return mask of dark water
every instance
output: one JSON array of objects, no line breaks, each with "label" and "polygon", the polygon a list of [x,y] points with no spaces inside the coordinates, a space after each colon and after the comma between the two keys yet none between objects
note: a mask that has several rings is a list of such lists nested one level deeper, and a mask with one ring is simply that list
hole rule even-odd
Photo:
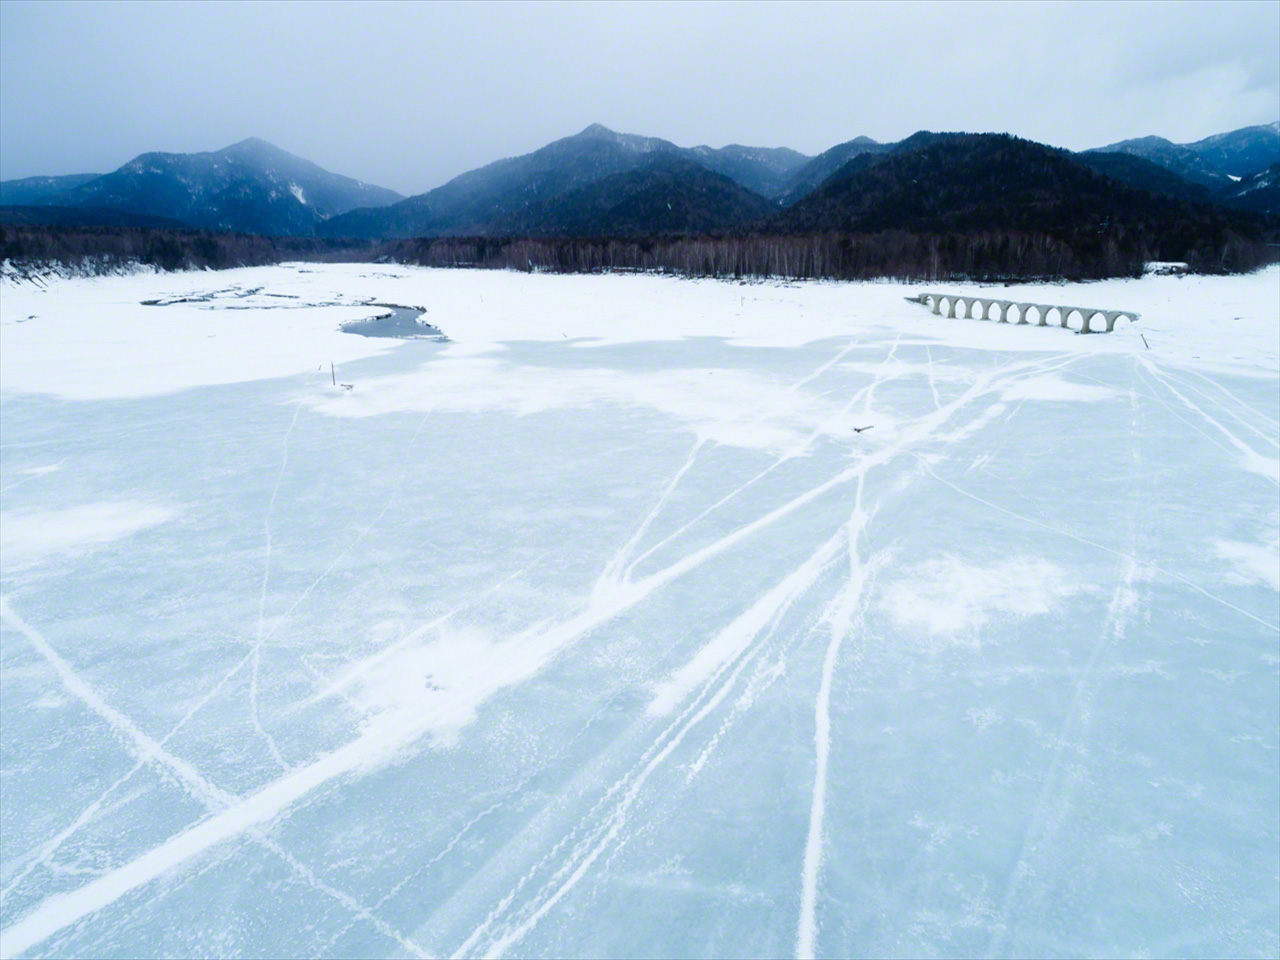
[{"label": "dark water", "polygon": [[[340,329],[344,332],[370,337],[385,337],[403,339],[422,339],[448,342],[447,338],[440,329],[421,319],[426,312],[424,308],[384,303],[367,303],[368,308],[380,311],[372,317],[340,324]],[[230,299],[244,299],[259,294],[263,287],[245,289],[233,287],[225,289],[176,297],[140,301],[143,306],[165,306],[190,303],[210,303]],[[332,302],[313,304],[291,304],[243,306],[219,303],[211,309],[236,310],[285,309],[294,306],[346,306],[350,304]],[[296,296],[284,294],[266,294],[282,300],[298,300]]]},{"label": "dark water", "polygon": [[389,337],[403,339],[424,339],[443,340],[447,339],[438,328],[421,319],[426,311],[420,308],[386,304],[374,304],[370,306],[382,308],[384,312],[368,319],[348,322],[341,325],[340,329],[344,332],[370,337]]}]

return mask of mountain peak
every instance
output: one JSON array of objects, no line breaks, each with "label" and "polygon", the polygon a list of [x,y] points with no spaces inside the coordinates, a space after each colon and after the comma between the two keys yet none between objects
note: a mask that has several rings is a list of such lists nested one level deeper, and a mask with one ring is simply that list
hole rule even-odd
[{"label": "mountain peak", "polygon": [[310,235],[318,222],[357,208],[394,203],[401,198],[395,192],[371,186],[329,172],[311,162],[288,153],[260,138],[250,137],[219,150],[194,153],[152,153],[139,155],[114,172],[76,186],[65,194],[66,206],[163,218],[197,228],[274,235]]},{"label": "mountain peak", "polygon": [[226,155],[255,157],[290,156],[286,151],[263,139],[256,137],[249,137],[215,152]]},{"label": "mountain peak", "polygon": [[585,138],[591,137],[602,138],[617,138],[620,134],[599,123],[592,123],[582,130],[577,136]]}]

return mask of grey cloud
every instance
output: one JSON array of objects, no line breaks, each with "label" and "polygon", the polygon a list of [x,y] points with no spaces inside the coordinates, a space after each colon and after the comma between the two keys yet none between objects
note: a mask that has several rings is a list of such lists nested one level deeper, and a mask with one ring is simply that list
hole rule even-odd
[{"label": "grey cloud", "polygon": [[595,122],[682,143],[786,145],[812,154],[860,134],[894,140],[919,129],[1004,130],[1074,149],[1152,133],[1185,140],[1280,117],[1280,4],[1272,3],[625,4],[257,4],[29,3],[10,0],[0,5],[0,177],[110,170],[144,150],[205,151],[256,135],[333,170],[409,193],[420,192],[480,163],[530,150]]}]

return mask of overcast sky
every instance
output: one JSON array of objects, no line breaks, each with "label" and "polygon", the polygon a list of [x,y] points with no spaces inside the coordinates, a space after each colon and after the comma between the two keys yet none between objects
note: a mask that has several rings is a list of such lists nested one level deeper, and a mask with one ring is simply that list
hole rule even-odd
[{"label": "overcast sky", "polygon": [[162,3],[33,3],[5,0],[0,3],[0,178],[112,170],[142,151],[207,151],[255,135],[337,172],[410,193],[422,192],[484,162],[526,152],[597,121],[618,130],[660,136],[682,145],[785,145],[813,154],[858,135],[893,141],[920,129],[1006,131],[1075,150],[1149,133],[1184,141],[1280,117],[1280,3],[1048,3],[656,4]]}]

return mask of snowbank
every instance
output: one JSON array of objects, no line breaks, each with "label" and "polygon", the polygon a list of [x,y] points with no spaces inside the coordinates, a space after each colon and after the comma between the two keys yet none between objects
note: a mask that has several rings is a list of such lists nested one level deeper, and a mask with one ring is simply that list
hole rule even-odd
[{"label": "snowbank", "polygon": [[[6,392],[51,394],[69,399],[155,395],[205,385],[288,376],[393,350],[397,343],[340,333],[339,324],[371,315],[361,300],[423,303],[430,321],[456,342],[443,355],[461,358],[492,352],[511,341],[572,341],[576,347],[714,336],[742,346],[796,346],[830,337],[894,333],[909,341],[1006,351],[1153,352],[1160,362],[1275,375],[1280,369],[1280,266],[1236,277],[1151,276],[1078,285],[990,287],[1006,298],[1071,302],[1136,310],[1144,316],[1139,324],[1122,323],[1114,334],[1081,337],[1064,330],[935,317],[921,305],[904,302],[918,287],[897,283],[736,283],[635,275],[554,275],[349,264],[325,265],[288,264],[213,273],[50,279],[45,286],[7,284],[0,299],[0,331],[5,339],[0,374]],[[159,293],[168,299],[216,294],[211,300],[156,307],[140,306]],[[977,293],[979,286],[953,285],[954,292]]]}]

